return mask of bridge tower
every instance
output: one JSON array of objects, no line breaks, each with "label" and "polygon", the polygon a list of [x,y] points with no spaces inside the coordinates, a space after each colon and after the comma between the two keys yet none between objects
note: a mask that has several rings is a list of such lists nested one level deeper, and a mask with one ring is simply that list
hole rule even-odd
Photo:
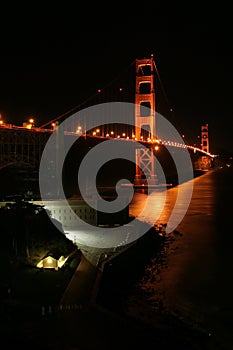
[{"label": "bridge tower", "polygon": [[[205,152],[209,153],[209,137],[208,132],[209,134],[208,128],[208,124],[206,124],[201,126],[201,149]],[[205,170],[208,170],[211,166],[211,161],[210,157],[206,156],[202,156],[201,159],[201,168]]]},{"label": "bridge tower", "polygon": [[201,149],[206,152],[209,153],[209,145],[208,128],[208,124],[206,124],[201,126]]},{"label": "bridge tower", "polygon": [[[155,139],[156,126],[155,97],[155,67],[153,55],[148,59],[136,59],[136,77],[135,100],[135,136],[138,141],[142,140],[146,141]],[[147,148],[140,148],[136,149],[136,172],[134,182],[134,186],[137,187],[152,185],[157,184],[157,177],[155,173],[155,161],[152,146]]]}]

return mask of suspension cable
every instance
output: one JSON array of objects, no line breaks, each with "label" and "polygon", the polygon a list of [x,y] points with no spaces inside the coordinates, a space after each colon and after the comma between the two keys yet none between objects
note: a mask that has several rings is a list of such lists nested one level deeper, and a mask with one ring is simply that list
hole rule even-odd
[{"label": "suspension cable", "polygon": [[[69,114],[78,110],[82,106],[89,102],[91,100],[99,94],[99,92],[97,92],[89,97],[78,105],[74,107],[60,115],[53,119],[48,122],[47,122],[41,126],[40,127],[40,128],[44,128],[49,125],[56,121],[57,121]],[[100,89],[103,90],[101,91],[106,90],[106,88],[110,86],[118,79],[120,75],[119,75],[116,77],[111,81],[107,84],[106,84],[104,88]],[[134,59],[126,69],[129,69],[135,62],[135,60]]]},{"label": "suspension cable", "polygon": [[163,85],[162,82],[157,66],[155,63],[154,58],[153,60],[153,64],[158,78],[162,91],[168,106],[170,111],[172,110],[169,100]]}]

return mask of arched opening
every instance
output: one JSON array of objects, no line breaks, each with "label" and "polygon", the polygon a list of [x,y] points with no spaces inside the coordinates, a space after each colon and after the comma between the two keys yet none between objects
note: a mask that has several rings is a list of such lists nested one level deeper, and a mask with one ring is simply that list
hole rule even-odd
[{"label": "arched opening", "polygon": [[146,124],[147,125],[142,125],[140,135],[141,139],[145,140],[145,141],[149,138],[151,138],[151,134],[150,125]]},{"label": "arched opening", "polygon": [[151,114],[151,103],[148,101],[143,101],[145,102],[141,102],[140,107],[140,115],[141,117],[150,116]]}]

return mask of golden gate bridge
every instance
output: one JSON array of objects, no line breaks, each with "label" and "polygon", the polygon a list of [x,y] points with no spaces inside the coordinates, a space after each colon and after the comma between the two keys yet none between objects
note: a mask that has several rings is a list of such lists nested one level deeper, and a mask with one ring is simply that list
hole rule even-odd
[{"label": "golden gate bridge", "polygon": [[[118,77],[111,82],[104,88],[99,90],[80,104],[40,126],[36,126],[33,119],[30,119],[21,126],[10,124],[0,118],[0,169],[11,166],[28,165],[32,167],[38,167],[44,147],[51,134],[55,132],[61,123],[62,123],[70,116],[86,109],[91,106],[116,102],[125,102],[134,103],[136,107],[135,110],[134,120],[137,126],[127,123],[123,124],[121,123],[111,122],[111,115],[108,111],[104,114],[104,106],[101,124],[94,128],[89,129],[85,118],[81,120],[77,119],[70,129],[64,130],[64,136],[83,137],[88,142],[92,139],[106,140],[107,139],[118,139],[126,141],[135,141],[147,147],[148,151],[159,152],[160,147],[168,147],[176,149],[183,148],[188,149],[192,155],[195,155],[198,162],[196,160],[197,167],[209,169],[216,155],[210,153],[209,148],[208,124],[202,125],[200,129],[201,133],[200,146],[188,144],[183,140],[180,142],[176,140],[160,138],[156,133],[156,106],[160,107],[157,97],[159,95],[158,86],[160,86],[165,100],[168,105],[168,99],[165,93],[153,55],[150,58],[138,59],[132,62],[129,68],[129,74],[122,77]],[[150,167],[146,166],[151,172],[153,168],[152,159],[148,152],[145,160],[138,150],[137,158],[139,167],[144,167],[149,158]],[[167,108],[171,111],[170,107]]]}]

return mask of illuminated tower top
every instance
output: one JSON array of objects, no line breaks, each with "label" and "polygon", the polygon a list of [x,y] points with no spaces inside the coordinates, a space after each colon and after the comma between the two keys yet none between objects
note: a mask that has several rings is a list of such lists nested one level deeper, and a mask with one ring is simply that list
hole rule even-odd
[{"label": "illuminated tower top", "polygon": [[209,143],[208,128],[208,124],[206,124],[201,126],[201,149],[206,152],[209,153]]}]

